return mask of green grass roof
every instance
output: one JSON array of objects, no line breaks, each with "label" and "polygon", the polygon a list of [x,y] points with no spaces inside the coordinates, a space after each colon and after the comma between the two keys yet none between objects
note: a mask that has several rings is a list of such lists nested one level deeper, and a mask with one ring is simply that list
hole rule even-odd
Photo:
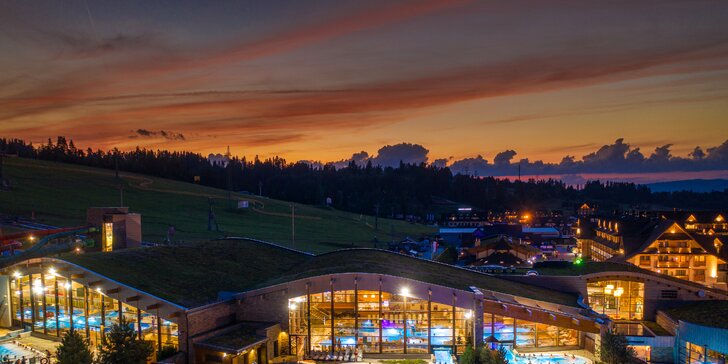
[{"label": "green grass roof", "polygon": [[694,324],[725,329],[728,329],[728,301],[710,300],[708,301],[701,301],[680,307],[663,310],[668,316],[675,320],[679,320]]},{"label": "green grass roof", "polygon": [[240,292],[303,278],[335,273],[356,272],[394,275],[458,289],[468,290],[470,286],[564,305],[577,306],[577,299],[575,295],[515,282],[455,267],[384,251],[367,249],[344,250],[315,256],[300,253],[267,244],[241,240],[224,240],[193,244],[183,247],[159,247],[124,250],[110,253],[90,253],[79,255],[68,254],[61,258],[113,279],[146,292],[190,308],[216,301],[219,292]]}]

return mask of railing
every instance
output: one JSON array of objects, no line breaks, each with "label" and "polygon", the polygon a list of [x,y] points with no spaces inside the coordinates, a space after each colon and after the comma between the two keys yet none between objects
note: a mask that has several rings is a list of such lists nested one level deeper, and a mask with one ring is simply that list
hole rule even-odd
[{"label": "railing", "polygon": [[656,265],[657,268],[689,268],[691,263],[687,262],[664,262],[658,261]]}]

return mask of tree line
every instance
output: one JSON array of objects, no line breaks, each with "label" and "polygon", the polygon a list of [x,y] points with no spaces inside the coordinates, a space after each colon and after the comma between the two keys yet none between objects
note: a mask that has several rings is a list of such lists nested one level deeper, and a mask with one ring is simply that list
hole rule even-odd
[{"label": "tree line", "polygon": [[619,204],[632,206],[654,204],[671,208],[718,209],[728,205],[728,191],[704,193],[686,191],[652,193],[648,187],[631,183],[590,181],[581,186],[573,186],[554,179],[519,181],[455,174],[447,167],[439,167],[423,163],[416,165],[400,163],[397,168],[372,165],[371,161],[362,166],[352,161],[343,168],[335,168],[333,164],[318,164],[303,162],[292,163],[278,157],[249,160],[233,156],[226,165],[214,164],[198,153],[137,148],[130,151],[111,150],[107,151],[77,148],[72,140],[59,136],[54,143],[50,138],[44,145],[34,145],[18,139],[0,139],[0,152],[21,157],[60,162],[138,173],[188,182],[196,182],[208,186],[266,196],[272,198],[313,205],[328,205],[346,211],[380,216],[421,218],[429,214],[440,214],[442,206],[452,202],[470,205],[480,209],[498,211],[509,209],[537,209],[556,204],[568,209],[585,202],[597,202],[602,209],[618,208]]}]

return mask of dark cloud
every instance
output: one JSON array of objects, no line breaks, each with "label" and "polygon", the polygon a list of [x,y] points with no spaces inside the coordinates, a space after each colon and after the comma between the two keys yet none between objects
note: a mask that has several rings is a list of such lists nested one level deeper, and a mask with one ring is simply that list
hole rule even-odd
[{"label": "dark cloud", "polygon": [[138,129],[134,131],[134,135],[130,136],[130,138],[134,138],[141,137],[145,138],[150,137],[160,137],[169,140],[182,141],[186,140],[185,136],[181,133],[174,132],[170,131],[161,130],[157,131],[153,131],[145,129]]},{"label": "dark cloud", "polygon": [[[512,162],[517,152],[512,149],[497,153],[492,164],[481,155],[453,161],[452,157],[432,160],[431,165],[440,168],[449,167],[452,172],[476,176],[515,176],[519,171],[524,175],[538,175],[542,176],[557,175],[572,184],[583,183],[583,178],[577,175],[584,173],[640,173],[659,172],[728,170],[728,140],[718,146],[707,148],[705,153],[701,147],[697,147],[686,157],[673,156],[671,150],[672,144],[667,144],[657,147],[649,157],[645,157],[638,147],[633,147],[621,138],[610,144],[604,145],[594,152],[583,155],[580,159],[571,155],[564,156],[559,163],[547,163],[539,160],[531,161],[527,158]],[[359,165],[363,165],[370,161],[375,165],[397,167],[401,161],[408,164],[427,163],[429,150],[418,144],[401,143],[382,147],[376,156],[371,156],[365,151],[353,154],[351,158],[333,163],[336,168],[343,168],[353,160]]]},{"label": "dark cloud", "polygon": [[[621,138],[610,144],[604,145],[594,152],[586,154],[579,161],[576,157],[569,155],[565,156],[559,163],[546,163],[542,161],[536,161],[532,162],[527,159],[521,159],[518,163],[523,175],[557,175],[587,173],[629,173],[691,171],[728,170],[728,140],[718,146],[707,149],[707,153],[697,146],[686,158],[672,155],[671,150],[672,144],[667,144],[657,147],[647,159],[638,147],[633,147]],[[492,165],[480,155],[474,158],[467,158],[453,162],[449,167],[455,173],[483,176],[494,176],[515,175],[517,171],[511,161],[517,152],[511,150],[507,150],[497,154]]]},{"label": "dark cloud", "polygon": [[[376,156],[370,156],[368,152],[364,151],[353,154],[350,158],[337,161],[332,163],[337,168],[344,168],[353,160],[358,166],[363,166],[370,162],[375,166],[390,167],[396,167],[400,165],[400,162],[406,164],[416,164],[427,163],[429,150],[419,144],[403,143],[392,145],[387,145],[379,149]],[[444,160],[443,167],[448,160]]]},{"label": "dark cloud", "polygon": [[450,168],[453,172],[471,175],[482,175],[487,172],[490,166],[487,160],[480,155],[473,158],[467,158],[463,159],[453,162]]},{"label": "dark cloud", "polygon": [[452,157],[450,158],[435,159],[431,164],[433,166],[439,168],[445,168],[447,165],[448,161],[452,159]]},{"label": "dark cloud", "polygon": [[517,153],[513,150],[507,150],[497,154],[494,158],[494,164],[497,165],[508,165]]},{"label": "dark cloud", "polygon": [[690,154],[689,152],[689,157],[694,158],[692,159],[700,160],[704,158],[705,158],[706,154],[705,153],[700,146],[696,146],[692,152]]},{"label": "dark cloud", "polygon": [[418,144],[402,143],[398,144],[385,146],[379,149],[376,157],[372,158],[372,164],[387,167],[396,167],[400,165],[400,163],[409,164],[419,164],[427,162],[429,150]]}]

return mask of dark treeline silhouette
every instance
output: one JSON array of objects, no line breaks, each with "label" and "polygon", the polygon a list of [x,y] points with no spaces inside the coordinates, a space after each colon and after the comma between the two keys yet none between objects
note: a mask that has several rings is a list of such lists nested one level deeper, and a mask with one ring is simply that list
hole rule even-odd
[{"label": "dark treeline silhouette", "polygon": [[594,201],[607,208],[617,208],[618,204],[638,205],[653,204],[673,208],[720,209],[728,205],[728,191],[707,193],[681,192],[669,192],[653,193],[645,186],[626,183],[590,181],[579,188],[568,186],[559,180],[519,181],[502,180],[489,177],[482,178],[459,174],[453,175],[449,169],[425,164],[415,165],[400,164],[398,168],[373,166],[370,162],[363,166],[350,162],[346,167],[337,169],[332,165],[315,166],[304,162],[290,163],[281,158],[245,160],[233,156],[226,167],[212,164],[202,155],[189,152],[156,151],[138,148],[133,151],[78,149],[71,140],[59,136],[54,144],[49,138],[48,144],[36,146],[17,139],[0,139],[0,152],[23,157],[125,171],[190,182],[198,175],[201,184],[236,191],[247,191],[272,198],[314,205],[324,205],[329,197],[334,208],[358,213],[375,214],[378,210],[380,216],[421,216],[437,211],[437,201],[449,200],[491,210],[544,208],[556,204],[568,208],[585,201]]}]

